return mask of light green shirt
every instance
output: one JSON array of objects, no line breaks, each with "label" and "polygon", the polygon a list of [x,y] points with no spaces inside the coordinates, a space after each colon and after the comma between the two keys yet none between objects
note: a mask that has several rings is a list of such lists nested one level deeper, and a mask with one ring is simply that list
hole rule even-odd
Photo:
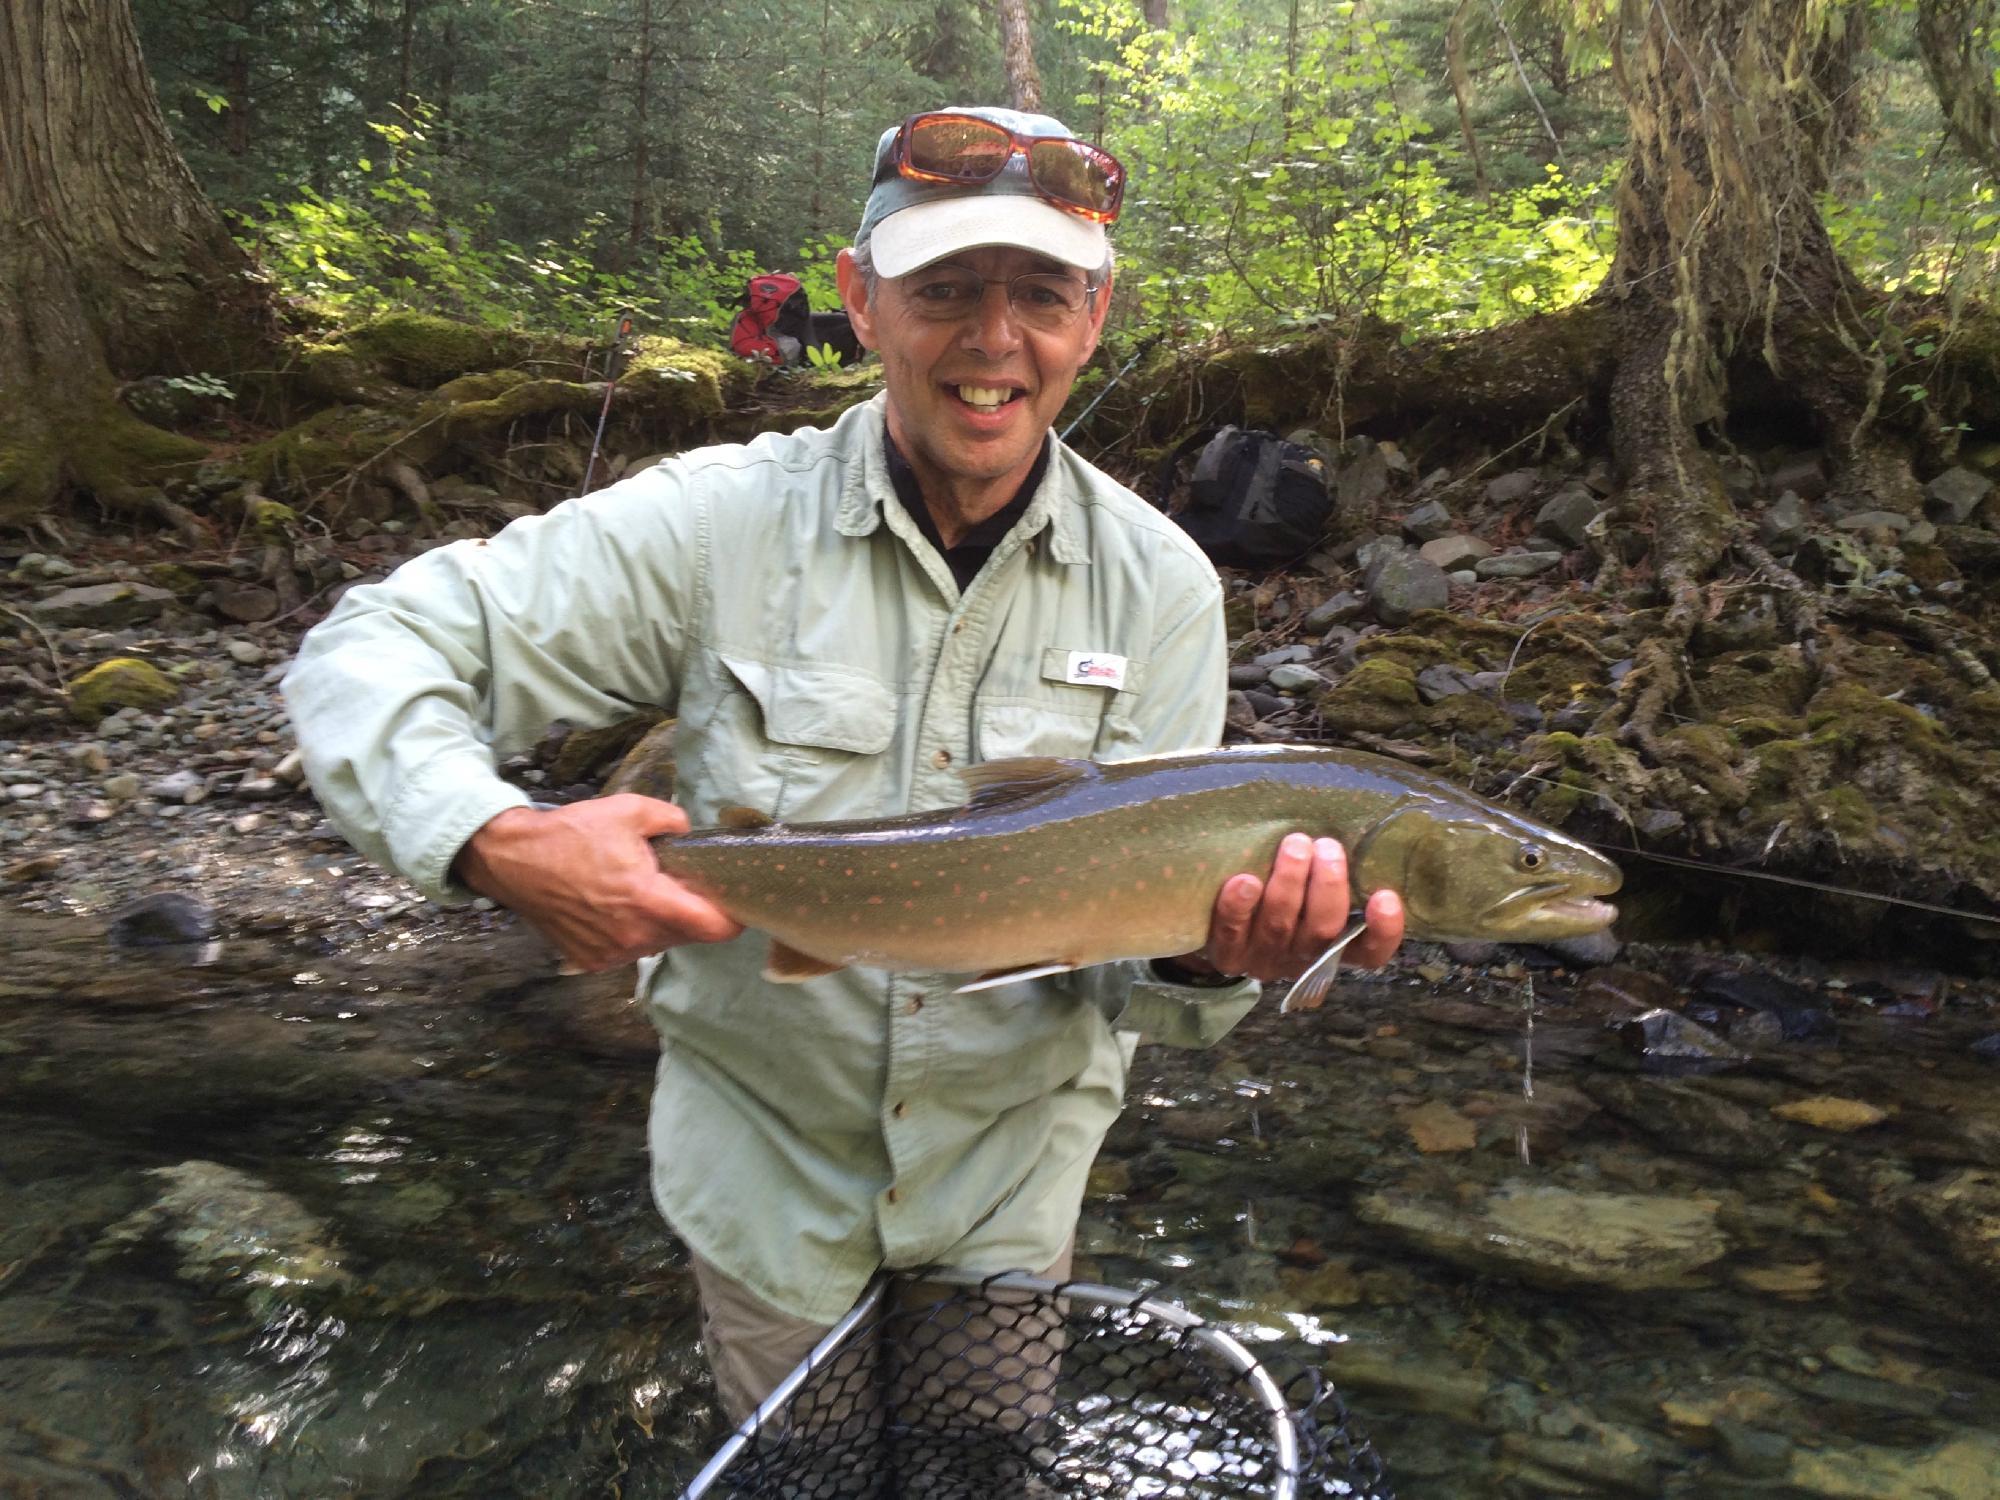
[{"label": "light green shirt", "polygon": [[[964,764],[1027,754],[1117,759],[1218,743],[1225,697],[1226,654],[1219,582],[1179,528],[1058,443],[1032,503],[965,592],[893,495],[879,397],[831,427],[692,452],[498,534],[424,553],[381,584],[353,589],[304,643],[284,686],[314,790],[354,845],[440,900],[465,897],[448,872],[464,841],[495,814],[529,800],[495,775],[495,759],[531,743],[553,718],[595,727],[656,704],[679,717],[677,797],[698,827],[734,803],[793,820],[878,816],[958,804]],[[1053,1262],[1073,1229],[1089,1164],[1119,1108],[1135,1032],[1195,1045],[1215,1039],[1256,1000],[1254,983],[1206,990],[1157,983],[1145,963],[1123,963],[958,997],[953,977],[846,970],[796,986],[761,979],[767,939],[753,931],[728,944],[681,946],[641,966],[640,993],[663,1039],[650,1126],[655,1199],[677,1233],[718,1268],[788,1314],[827,1323],[843,1315],[879,1264],[1035,1268]]]}]

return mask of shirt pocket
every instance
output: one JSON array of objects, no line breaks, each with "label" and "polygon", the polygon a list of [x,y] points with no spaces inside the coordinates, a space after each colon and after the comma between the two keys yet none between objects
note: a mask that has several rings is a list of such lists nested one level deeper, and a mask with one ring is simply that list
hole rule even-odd
[{"label": "shirt pocket", "polygon": [[979,762],[1023,756],[1090,758],[1096,749],[1107,713],[1119,695],[1136,691],[1143,677],[1143,663],[1120,658],[1119,685],[1112,686],[1100,681],[1074,682],[1067,679],[1077,653],[1053,647],[1041,653],[1036,676],[1021,675],[983,686],[974,705],[974,751]]},{"label": "shirt pocket", "polygon": [[737,700],[720,704],[708,752],[716,784],[738,787],[741,802],[778,819],[863,817],[879,811],[883,796],[883,758],[894,738],[896,715],[895,697],[883,681],[858,669],[815,662],[769,661],[722,653],[724,696]]}]

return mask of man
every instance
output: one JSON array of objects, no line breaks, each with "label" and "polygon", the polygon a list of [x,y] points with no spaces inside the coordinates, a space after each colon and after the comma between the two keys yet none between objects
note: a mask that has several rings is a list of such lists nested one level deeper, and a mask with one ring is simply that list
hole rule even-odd
[{"label": "man", "polygon": [[[437,549],[346,599],[306,641],[285,686],[315,789],[353,843],[441,900],[480,891],[519,913],[582,969],[641,961],[640,993],[663,1038],[650,1130],[655,1200],[693,1254],[723,1404],[740,1419],[847,1309],[877,1267],[941,1263],[1065,1273],[1087,1167],[1117,1110],[1136,1030],[1212,1038],[1255,1000],[1255,979],[1296,976],[1347,923],[1345,857],[1333,842],[1292,837],[1266,878],[1243,873],[1222,887],[1205,950],[1152,965],[1132,961],[956,997],[957,977],[846,970],[793,986],[763,980],[764,940],[658,870],[646,839],[713,822],[728,803],[795,820],[874,816],[955,804],[965,763],[1028,754],[1124,758],[1218,742],[1227,664],[1218,580],[1179,529],[1051,438],[1050,429],[1104,325],[1112,282],[1107,236],[1123,182],[1116,162],[1047,117],[980,108],[919,115],[883,135],[856,245],[838,258],[839,283],[857,334],[882,357],[886,392],[830,428],[697,451],[481,541]],[[551,719],[611,723],[645,703],[677,714],[678,805],[627,795],[542,810],[494,775],[494,757],[533,740]],[[1378,965],[1401,940],[1401,907],[1379,892],[1352,961]]]}]

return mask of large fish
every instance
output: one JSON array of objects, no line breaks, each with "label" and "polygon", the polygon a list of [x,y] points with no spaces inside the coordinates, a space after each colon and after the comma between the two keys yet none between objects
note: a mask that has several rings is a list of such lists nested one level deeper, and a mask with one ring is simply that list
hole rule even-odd
[{"label": "large fish", "polygon": [[[725,809],[722,826],[654,840],[663,870],[773,939],[766,977],[794,982],[854,964],[892,970],[985,974],[972,989],[1114,960],[1188,954],[1205,944],[1217,890],[1237,872],[1267,874],[1280,841],[1291,831],[1337,838],[1346,847],[1357,904],[1378,888],[1400,893],[1410,936],[1419,939],[1529,941],[1580,935],[1608,926],[1616,910],[1602,899],[1621,885],[1617,866],[1562,833],[1382,756],[1302,746],[1267,746],[1184,753],[1109,764],[1050,758],[1003,759],[968,769],[969,799],[960,807],[891,818],[787,825],[742,808]],[[1309,1005],[1324,993],[1358,920],[1295,986],[1294,998]]]}]

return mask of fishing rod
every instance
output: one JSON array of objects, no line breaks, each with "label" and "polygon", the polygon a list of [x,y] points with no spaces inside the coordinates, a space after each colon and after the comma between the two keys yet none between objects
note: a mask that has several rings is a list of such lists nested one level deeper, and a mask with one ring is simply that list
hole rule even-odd
[{"label": "fishing rod", "polygon": [[1162,335],[1155,333],[1142,340],[1129,358],[1069,425],[1059,434],[1059,440],[1066,443],[1070,436],[1089,416],[1101,402],[1122,380],[1145,354],[1158,343]]},{"label": "fishing rod", "polygon": [[629,355],[635,327],[635,314],[629,309],[619,314],[611,347],[607,352],[606,374],[607,378],[604,395],[580,494],[589,493],[618,378],[622,372],[625,357]]},{"label": "fishing rod", "polygon": [[2000,915],[1973,912],[1936,903],[1856,889],[1794,876],[1713,863],[1683,856],[1672,855],[1587,840],[1593,848],[1615,858],[1631,857],[1666,865],[1808,889],[1828,894],[1881,903],[2000,926]]}]

